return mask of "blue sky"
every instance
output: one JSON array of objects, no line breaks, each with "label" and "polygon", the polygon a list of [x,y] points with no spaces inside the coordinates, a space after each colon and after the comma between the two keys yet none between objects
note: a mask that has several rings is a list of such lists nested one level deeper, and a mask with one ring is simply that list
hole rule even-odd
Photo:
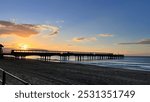
[{"label": "blue sky", "polygon": [[[131,55],[150,55],[149,49],[150,39],[150,12],[149,14],[150,8],[150,0],[0,0],[0,21],[7,21],[14,22],[18,24],[38,24],[45,25],[50,24],[59,27],[60,31],[58,35],[49,39],[45,39],[38,36],[42,36],[42,34],[30,37],[27,39],[31,39],[35,42],[41,38],[39,42],[41,45],[40,47],[46,43],[52,46],[58,46],[53,48],[57,50],[61,47],[63,48],[60,50],[80,50],[84,51],[84,49],[94,51],[99,51],[106,52],[108,51],[116,53],[123,53]],[[12,41],[15,39],[12,34],[8,36],[0,38],[0,42],[4,43]],[[27,38],[20,37],[16,38],[21,40],[19,42],[20,44],[23,39],[26,44]],[[3,40],[9,40],[6,42]],[[105,34],[106,36],[101,36]],[[33,44],[30,45],[36,46]],[[5,34],[0,34],[3,35]]]}]

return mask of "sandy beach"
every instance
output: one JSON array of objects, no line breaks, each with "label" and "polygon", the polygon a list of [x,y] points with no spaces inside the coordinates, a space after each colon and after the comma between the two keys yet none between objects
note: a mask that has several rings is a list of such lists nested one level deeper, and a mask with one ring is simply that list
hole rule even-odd
[{"label": "sandy beach", "polygon": [[[10,59],[6,58],[0,60],[0,67],[5,70],[15,75],[32,84],[33,85],[146,85],[144,84],[150,85],[150,72],[143,71],[127,70],[128,69],[111,68],[103,67],[91,65],[87,65],[70,63],[49,62],[48,62],[33,60],[22,60]],[[16,81],[12,81],[14,80],[10,78],[8,78],[7,83],[10,84],[21,84]]]}]

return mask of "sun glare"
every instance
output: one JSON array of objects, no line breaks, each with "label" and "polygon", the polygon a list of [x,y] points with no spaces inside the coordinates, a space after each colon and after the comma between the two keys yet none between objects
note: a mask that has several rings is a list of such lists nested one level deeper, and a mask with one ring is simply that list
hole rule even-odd
[{"label": "sun glare", "polygon": [[18,47],[22,50],[27,50],[28,49],[28,45],[26,44],[22,44]]}]

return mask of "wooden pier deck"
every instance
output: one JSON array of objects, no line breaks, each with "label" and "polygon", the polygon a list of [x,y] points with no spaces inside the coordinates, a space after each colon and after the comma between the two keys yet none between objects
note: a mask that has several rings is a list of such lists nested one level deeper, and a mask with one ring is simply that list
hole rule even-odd
[{"label": "wooden pier deck", "polygon": [[21,59],[26,57],[27,56],[40,56],[40,58],[45,60],[46,61],[50,60],[52,56],[59,56],[60,60],[65,60],[65,61],[69,60],[72,55],[76,61],[92,60],[97,60],[112,59],[120,59],[124,58],[124,55],[120,54],[107,53],[91,52],[84,52],[68,51],[53,51],[37,50],[12,50],[11,53],[11,55],[15,56],[15,58],[19,58]]}]

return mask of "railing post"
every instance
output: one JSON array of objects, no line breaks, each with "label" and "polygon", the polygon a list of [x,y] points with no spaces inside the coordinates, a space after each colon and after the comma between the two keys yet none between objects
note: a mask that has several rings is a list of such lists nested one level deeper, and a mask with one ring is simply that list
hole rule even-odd
[{"label": "railing post", "polygon": [[5,71],[2,71],[2,85],[5,85],[6,83],[6,75]]}]

